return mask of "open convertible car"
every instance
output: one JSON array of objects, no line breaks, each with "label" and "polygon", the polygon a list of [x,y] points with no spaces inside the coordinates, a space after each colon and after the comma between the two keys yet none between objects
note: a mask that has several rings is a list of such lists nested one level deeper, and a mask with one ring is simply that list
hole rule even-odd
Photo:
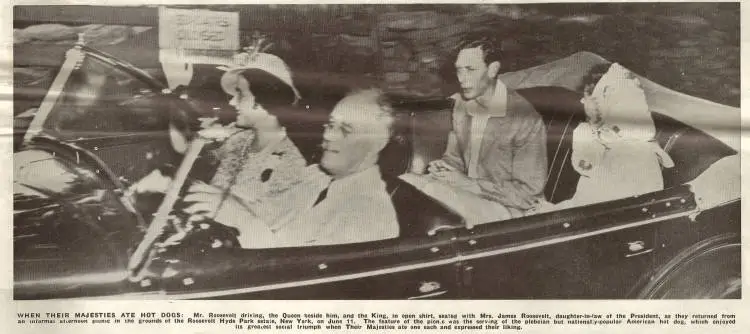
[{"label": "open convertible car", "polygon": [[[675,92],[641,77],[658,131],[656,139],[676,163],[663,171],[665,190],[638,196],[470,227],[462,217],[397,178],[404,172],[424,173],[425,163],[439,157],[445,148],[452,106],[449,100],[397,100],[398,130],[379,161],[401,225],[399,238],[357,244],[271,249],[243,249],[235,246],[232,230],[211,222],[166,227],[156,236],[150,234],[155,205],[135,204],[127,194],[128,185],[156,169],[179,165],[184,157],[175,151],[175,132],[190,139],[196,118],[222,111],[226,96],[180,93],[141,70],[81,44],[69,56],[39,108],[15,117],[17,147],[14,153],[14,298],[19,299],[76,298],[275,299],[314,299],[479,298],[483,299],[556,298],[741,298],[739,110]],[[585,118],[576,89],[588,68],[608,61],[592,53],[582,52],[549,64],[502,75],[502,79],[534,104],[547,123],[549,173],[544,194],[553,204],[572,197],[579,177],[570,164],[572,131]],[[154,238],[137,269],[128,265],[143,239]],[[324,120],[329,107],[313,103],[312,113],[321,113]],[[176,244],[167,242],[171,235],[186,233]]]}]

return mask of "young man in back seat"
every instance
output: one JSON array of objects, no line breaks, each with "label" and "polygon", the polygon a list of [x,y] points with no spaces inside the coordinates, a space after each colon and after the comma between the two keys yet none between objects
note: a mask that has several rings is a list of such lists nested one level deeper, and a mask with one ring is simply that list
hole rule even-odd
[{"label": "young man in back seat", "polygon": [[[460,92],[452,96],[455,101],[452,117],[452,129],[449,135],[447,148],[443,157],[428,164],[429,174],[436,179],[468,193],[501,205],[492,210],[502,211],[505,206],[511,218],[521,216],[543,198],[547,169],[546,130],[542,118],[528,101],[496,78],[502,66],[500,48],[489,38],[466,40],[460,48],[455,63]],[[462,194],[458,200],[473,201]],[[475,207],[488,208],[487,204]]]}]

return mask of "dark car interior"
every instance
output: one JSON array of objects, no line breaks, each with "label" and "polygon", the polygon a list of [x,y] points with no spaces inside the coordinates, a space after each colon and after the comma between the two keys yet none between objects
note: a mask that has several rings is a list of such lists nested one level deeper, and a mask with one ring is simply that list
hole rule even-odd
[{"label": "dark car interior", "polygon": [[[391,142],[381,153],[380,165],[388,183],[396,210],[402,225],[402,235],[421,235],[430,234],[443,229],[449,229],[464,226],[462,219],[433,200],[427,198],[412,186],[398,179],[397,176],[406,172],[424,173],[425,164],[441,157],[446,147],[446,142],[451,126],[452,100],[414,101],[395,103],[396,108],[399,112],[395,134]],[[539,87],[519,90],[519,93],[529,100],[543,116],[548,130],[548,179],[545,194],[549,201],[557,202],[570,198],[575,190],[578,175],[570,164],[570,153],[572,142],[572,133],[578,123],[584,119],[582,108],[579,103],[580,97],[574,92],[558,87]]]},{"label": "dark car interior", "polygon": [[[451,125],[451,100],[426,101],[395,103],[400,116],[397,122],[397,131],[392,141],[382,153],[380,162],[383,174],[392,179],[405,172],[423,173],[426,163],[441,157],[445,149],[447,138]],[[555,203],[571,198],[575,191],[579,175],[571,166],[572,135],[575,128],[585,117],[579,93],[560,87],[535,87],[517,90],[521,95],[531,102],[542,116],[547,126],[548,175],[544,194],[548,201]],[[724,144],[700,131],[658,113],[652,113],[657,130],[656,140],[675,161],[675,167],[663,169],[665,188],[670,188],[692,180],[712,164],[723,157],[736,153]],[[417,189],[399,180],[389,182],[394,203],[400,218],[413,217],[417,220],[401,219],[405,234],[423,234],[436,230],[461,226],[462,222],[454,221],[458,217],[444,209],[414,212],[425,204],[421,203],[417,205],[416,201],[425,201],[412,193]],[[433,201],[432,205],[441,206]]]},{"label": "dark car interior", "polygon": [[[451,124],[452,101],[447,99],[420,100],[391,97],[397,113],[392,140],[381,153],[379,164],[390,192],[402,226],[402,235],[423,235],[442,229],[448,229],[463,226],[462,218],[422,194],[412,186],[400,180],[398,176],[406,172],[424,173],[427,163],[442,156]],[[521,95],[531,102],[542,116],[547,126],[548,174],[544,193],[548,201],[556,203],[570,198],[575,191],[579,176],[570,163],[573,131],[579,123],[585,119],[579,93],[560,87],[534,87],[517,90]],[[665,187],[672,187],[690,180],[698,175],[715,161],[735,152],[721,142],[701,132],[670,118],[654,113],[654,118],[657,128],[657,141],[670,155],[675,162],[676,167],[664,170]],[[326,87],[318,84],[299,87],[304,98],[300,102],[300,134],[292,139],[310,163],[316,163],[320,156],[319,144],[322,137],[322,126],[327,120],[328,114],[349,89],[345,87]],[[194,116],[217,116],[226,124],[234,114],[226,105],[227,98],[223,92],[216,92],[215,85],[209,84],[222,72],[208,66],[208,79],[199,80],[186,91],[193,100],[205,101],[192,106]],[[122,170],[117,163],[108,163],[107,156],[130,154],[118,151],[116,143],[101,158],[116,172]],[[197,178],[207,180],[212,169],[212,164],[199,163],[195,166]],[[138,160],[132,161],[127,170],[137,170]],[[155,110],[140,110],[139,114],[160,114]],[[152,109],[159,105],[146,103],[146,109]],[[121,148],[134,147],[134,143],[129,143]]]},{"label": "dark car interior", "polygon": [[[15,280],[32,282],[40,274],[63,277],[84,267],[106,270],[123,270],[127,255],[143,236],[143,229],[164,196],[148,197],[148,205],[136,204],[140,217],[122,206],[115,188],[146,174],[156,166],[172,165],[162,170],[174,172],[182,157],[172,152],[167,137],[124,132],[127,136],[108,136],[93,138],[40,138],[48,145],[40,145],[37,139],[29,148],[44,151],[68,165],[77,176],[97,176],[96,180],[117,180],[114,185],[90,184],[76,194],[51,192],[43,197],[14,193],[14,250],[17,254],[14,264],[15,273],[29,273],[15,276]],[[458,230],[466,226],[463,218],[397,176],[407,172],[425,173],[426,163],[442,157],[451,125],[452,101],[447,99],[409,100],[393,97],[396,119],[391,140],[381,153],[379,164],[400,224],[399,239],[359,245],[340,245],[349,250],[370,249],[394,245],[408,247],[436,241],[449,242],[446,235],[424,240],[442,231]],[[548,175],[544,195],[552,204],[568,199],[574,194],[579,176],[571,164],[572,134],[577,125],[585,119],[579,93],[560,87],[536,87],[517,90],[543,117],[547,130]],[[737,153],[719,140],[667,116],[652,113],[657,130],[656,140],[674,160],[675,167],[663,170],[665,188],[674,188],[691,180],[721,158]],[[186,108],[182,112],[191,116],[218,116],[226,122],[235,114],[225,106],[227,98],[208,83],[204,91],[193,89],[187,93],[193,98],[166,108],[158,94],[140,94],[117,104],[116,110],[149,117],[160,115],[161,122],[151,122],[146,119],[129,119],[137,129],[161,133],[169,112],[161,109]],[[333,107],[346,94],[347,88],[330,89],[320,85],[303,91],[304,100],[300,101],[299,135],[292,139],[310,163],[318,162],[323,128]],[[484,225],[496,231],[503,241],[518,236],[508,232],[520,226],[539,227],[541,237],[549,236],[549,222],[582,216],[593,210],[561,212],[522,218],[509,224]],[[210,229],[211,239],[198,234],[192,237],[200,251],[214,249],[214,237],[220,236],[229,249],[237,231],[215,223],[220,226],[217,232]],[[69,286],[45,285],[33,291],[31,298],[76,295],[79,285],[73,281]],[[215,168],[200,159],[191,176],[207,181]],[[105,291],[124,288],[114,282],[97,288]],[[603,204],[594,209],[610,213],[612,205]],[[99,252],[85,253],[89,244],[97,244]],[[63,204],[51,204],[48,198],[61,198]],[[69,258],[78,259],[65,266],[58,264]],[[107,195],[93,202],[89,198],[97,194]],[[182,244],[180,248],[189,253],[191,245]],[[327,249],[324,253],[339,252],[344,248]],[[47,241],[60,237],[64,244]],[[80,155],[78,147],[86,149],[88,153]],[[214,261],[216,257],[206,256],[205,261]],[[109,208],[103,216],[100,208]],[[495,226],[510,227],[498,231]],[[254,258],[263,255],[254,250]],[[230,261],[221,265],[237,265]],[[144,124],[154,125],[149,130]],[[59,220],[61,215],[70,219]]]},{"label": "dark car interior", "polygon": [[[442,156],[451,126],[452,101],[448,99],[428,100],[407,100],[393,98],[392,102],[396,111],[396,119],[392,139],[381,153],[379,164],[390,193],[402,227],[401,236],[422,236],[436,231],[464,226],[462,218],[420,192],[412,186],[397,177],[406,172],[424,173],[426,164]],[[579,93],[560,87],[535,87],[517,90],[520,94],[530,102],[542,116],[547,126],[548,174],[544,193],[548,201],[555,203],[571,198],[575,191],[579,175],[571,166],[572,135],[575,128],[585,117]],[[668,152],[675,162],[676,167],[664,170],[665,187],[669,188],[691,180],[717,160],[734,152],[717,140],[699,131],[670,118],[654,113],[658,142]],[[292,139],[310,163],[316,163],[320,157],[320,141],[322,137],[322,127],[336,103],[348,92],[345,88],[301,87],[304,98],[300,102],[300,134]],[[210,174],[213,169],[211,163],[196,164],[194,175]],[[190,97],[205,97],[210,86],[206,85],[201,89],[191,91]],[[230,119],[225,106],[218,109],[220,119]],[[226,101],[220,96],[212,95],[212,101]],[[199,179],[208,180],[209,176],[205,175]]]}]

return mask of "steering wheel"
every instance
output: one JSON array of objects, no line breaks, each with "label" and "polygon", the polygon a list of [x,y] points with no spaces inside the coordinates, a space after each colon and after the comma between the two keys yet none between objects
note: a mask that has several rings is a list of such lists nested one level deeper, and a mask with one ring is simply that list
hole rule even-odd
[{"label": "steering wheel", "polygon": [[[215,140],[205,138],[200,135],[194,135],[191,118],[196,115],[191,115],[180,108],[176,110],[170,110],[170,118],[169,127],[170,141],[173,147],[177,152],[184,153],[184,157],[174,176],[161,204],[154,215],[154,219],[149,226],[143,239],[131,256],[128,266],[130,273],[130,279],[134,281],[139,280],[143,275],[154,246],[161,238],[170,225],[170,216],[179,197],[182,189],[193,166],[198,159],[204,146]],[[188,140],[192,136],[192,140]]]},{"label": "steering wheel", "polygon": [[[156,213],[141,242],[133,253],[128,264],[131,281],[138,281],[149,276],[148,271],[155,258],[153,254],[174,254],[174,250],[180,248],[182,253],[197,251],[201,255],[212,249],[223,248],[235,248],[240,246],[238,239],[239,231],[205,218],[196,220],[187,214],[181,213],[173,214],[175,208],[188,175],[198,157],[201,150],[210,140],[197,136],[190,144],[184,158],[177,170]],[[182,257],[188,259],[192,257]]]},{"label": "steering wheel", "polygon": [[140,280],[151,250],[154,245],[164,233],[169,226],[170,215],[179,197],[182,188],[193,165],[197,159],[204,145],[209,141],[197,136],[191,143],[169,187],[161,204],[154,215],[154,219],[148,228],[141,243],[136,248],[129,261],[128,266],[131,275],[130,280]]}]

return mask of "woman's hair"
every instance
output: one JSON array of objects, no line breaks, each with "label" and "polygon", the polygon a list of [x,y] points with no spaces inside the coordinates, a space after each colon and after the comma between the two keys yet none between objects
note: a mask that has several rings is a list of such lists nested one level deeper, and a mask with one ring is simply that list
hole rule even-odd
[{"label": "woman's hair", "polygon": [[249,89],[255,98],[255,102],[260,105],[271,115],[275,116],[280,126],[285,128],[288,136],[310,163],[314,159],[315,151],[318,146],[322,132],[319,128],[319,120],[315,119],[315,114],[306,108],[298,105],[295,90],[289,85],[274,75],[264,70],[256,68],[251,68],[238,73],[249,82]]},{"label": "woman's hair", "polygon": [[296,110],[295,101],[296,99],[294,91],[290,86],[277,77],[264,70],[255,68],[251,68],[243,71],[238,74],[247,80],[251,92],[255,98],[255,102],[260,105],[270,114],[277,118],[281,126],[287,127],[287,121],[293,121],[291,118]]},{"label": "woman's hair", "polygon": [[583,80],[580,89],[584,94],[591,94],[599,81],[608,71],[611,65],[610,63],[604,63],[593,66],[589,71],[583,78]]}]

